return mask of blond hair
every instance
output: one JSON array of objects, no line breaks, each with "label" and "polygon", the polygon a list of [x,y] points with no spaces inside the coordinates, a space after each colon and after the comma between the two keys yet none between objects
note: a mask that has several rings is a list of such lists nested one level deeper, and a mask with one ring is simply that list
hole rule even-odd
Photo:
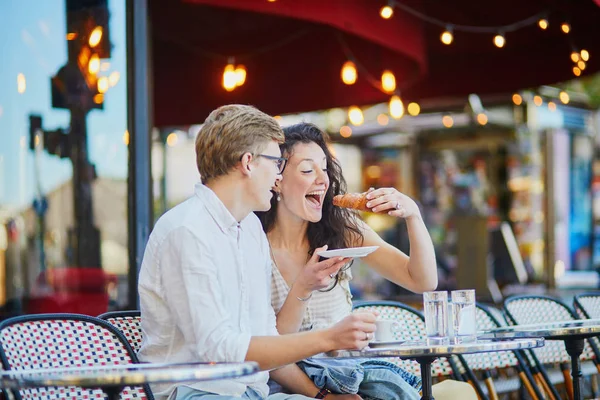
[{"label": "blond hair", "polygon": [[258,154],[266,147],[269,141],[284,142],[284,135],[282,129],[274,118],[251,106],[233,104],[219,107],[208,116],[197,136],[195,145],[197,166],[203,182],[205,183],[215,178],[228,174],[231,170],[240,160],[243,154],[247,152]]}]

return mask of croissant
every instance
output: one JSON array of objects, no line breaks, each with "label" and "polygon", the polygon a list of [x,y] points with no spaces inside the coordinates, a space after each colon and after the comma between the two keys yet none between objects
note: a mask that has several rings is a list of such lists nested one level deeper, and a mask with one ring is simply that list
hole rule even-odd
[{"label": "croissant", "polygon": [[333,201],[333,205],[340,207],[354,209],[361,211],[372,211],[366,206],[367,200],[366,196],[367,192],[363,193],[349,193],[342,195],[338,195],[334,196]]}]

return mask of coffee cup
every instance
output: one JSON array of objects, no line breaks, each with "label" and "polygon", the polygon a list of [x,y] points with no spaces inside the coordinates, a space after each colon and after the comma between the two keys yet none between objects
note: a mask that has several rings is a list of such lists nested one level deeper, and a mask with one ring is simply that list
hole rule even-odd
[{"label": "coffee cup", "polygon": [[376,321],[376,330],[374,336],[374,341],[379,342],[390,342],[396,340],[396,336],[394,332],[394,328],[399,324],[396,321],[392,320],[381,319]]}]

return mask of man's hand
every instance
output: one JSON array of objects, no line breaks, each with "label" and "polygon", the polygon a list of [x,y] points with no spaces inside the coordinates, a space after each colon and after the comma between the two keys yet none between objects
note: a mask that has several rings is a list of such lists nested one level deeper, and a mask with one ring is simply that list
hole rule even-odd
[{"label": "man's hand", "polygon": [[357,312],[346,317],[326,331],[331,350],[350,350],[361,349],[367,346],[369,342],[373,339],[376,328],[375,322],[377,317],[374,314],[366,312]]}]

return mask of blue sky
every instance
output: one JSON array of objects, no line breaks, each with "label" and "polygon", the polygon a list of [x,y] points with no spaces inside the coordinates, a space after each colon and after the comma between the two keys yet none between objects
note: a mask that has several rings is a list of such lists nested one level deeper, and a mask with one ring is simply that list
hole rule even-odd
[{"label": "blue sky", "polygon": [[[65,0],[1,0],[0,5],[0,209],[4,206],[21,208],[30,204],[36,193],[35,157],[29,149],[28,126],[28,114],[33,113],[43,115],[44,129],[50,130],[60,127],[68,127],[69,111],[51,108],[50,79],[67,60]],[[127,175],[127,148],[123,141],[126,125],[126,67],[125,0],[109,0],[110,18],[110,36],[113,47],[111,58],[106,60],[110,65],[103,75],[118,71],[121,77],[118,83],[105,94],[104,110],[93,110],[88,115],[88,147],[90,159],[100,176],[124,179]],[[47,193],[72,177],[71,162],[42,152],[38,158],[38,168],[42,192]],[[19,74],[25,75],[26,89],[21,95],[17,89],[17,78]]]}]

